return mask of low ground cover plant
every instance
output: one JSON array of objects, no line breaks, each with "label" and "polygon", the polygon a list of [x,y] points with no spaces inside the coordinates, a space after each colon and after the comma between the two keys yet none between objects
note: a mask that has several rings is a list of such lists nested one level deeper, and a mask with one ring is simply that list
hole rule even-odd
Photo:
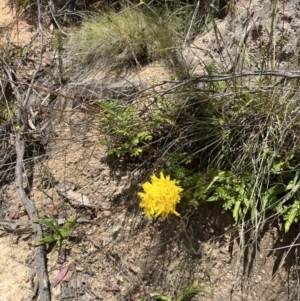
[{"label": "low ground cover plant", "polygon": [[[254,81],[252,85],[247,87],[240,80],[234,82],[221,82],[217,84],[202,84],[202,90],[215,92],[197,92],[192,85],[187,85],[174,93],[174,102],[176,98],[176,110],[169,118],[173,118],[168,124],[168,135],[162,136],[152,135],[150,141],[143,141],[144,146],[140,153],[156,145],[159,165],[165,176],[170,176],[171,180],[180,182],[183,191],[181,202],[176,206],[183,210],[192,207],[197,207],[203,201],[211,202],[216,201],[222,202],[224,209],[232,211],[235,223],[246,219],[253,223],[265,220],[268,211],[283,217],[286,232],[292,224],[300,219],[298,188],[300,184],[299,179],[299,139],[296,134],[299,125],[298,121],[300,110],[297,100],[300,95],[295,80],[280,85],[273,89],[263,90],[261,85]],[[155,123],[146,120],[136,112],[140,119],[140,123],[151,133]],[[127,138],[122,136],[124,144]],[[181,96],[182,102],[177,102]],[[139,132],[144,128],[139,127]],[[121,135],[115,131],[115,135]]]},{"label": "low ground cover plant", "polygon": [[70,216],[68,220],[61,226],[59,224],[57,219],[50,215],[46,216],[49,218],[45,219],[41,219],[37,218],[33,219],[34,222],[45,226],[50,230],[52,231],[52,234],[44,237],[38,241],[36,242],[36,246],[47,245],[54,245],[54,250],[56,250],[60,251],[64,244],[64,241],[68,239],[69,235],[70,236],[75,225],[77,220],[77,217],[75,213],[74,215]]}]

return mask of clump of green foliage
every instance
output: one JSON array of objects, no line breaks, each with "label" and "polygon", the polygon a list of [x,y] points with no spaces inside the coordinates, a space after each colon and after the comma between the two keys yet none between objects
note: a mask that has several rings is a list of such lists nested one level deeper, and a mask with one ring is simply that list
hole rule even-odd
[{"label": "clump of green foliage", "polygon": [[152,133],[148,130],[148,126],[144,124],[138,113],[136,108],[132,105],[126,106],[113,101],[108,101],[102,100],[100,103],[101,110],[100,121],[100,128],[104,133],[108,134],[107,138],[102,139],[101,142],[109,146],[108,155],[115,155],[119,157],[127,153],[131,156],[136,156],[142,153],[144,149],[153,138]]},{"label": "clump of green foliage", "polygon": [[140,5],[125,8],[119,12],[113,11],[103,11],[86,21],[84,21],[81,29],[73,33],[70,39],[69,46],[72,53],[79,59],[88,65],[99,66],[105,66],[110,69],[143,65],[159,58],[167,58],[171,48],[177,45],[181,38],[179,32],[183,25],[183,20],[174,14],[169,14],[163,13],[157,14],[150,9],[146,14]]},{"label": "clump of green foliage", "polygon": [[[267,211],[283,216],[285,231],[289,230],[292,223],[300,220],[299,201],[299,169],[300,155],[299,148],[300,142],[296,134],[299,129],[297,118],[300,112],[300,107],[297,103],[295,93],[288,92],[287,86],[283,84],[270,91],[260,87],[268,82],[254,82],[248,91],[244,88],[242,80],[233,82],[203,83],[203,90],[212,92],[195,92],[192,87],[182,93],[190,96],[190,104],[185,106],[177,123],[178,133],[184,133],[187,139],[182,139],[175,150],[166,157],[166,170],[174,178],[181,181],[181,186],[186,190],[183,200],[183,206],[196,206],[203,201],[219,201],[223,203],[224,209],[232,211],[235,223],[248,216],[253,223],[265,220]],[[291,81],[288,86],[292,88],[297,83]]]},{"label": "clump of green foliage", "polygon": [[141,103],[133,104],[124,104],[116,101],[102,100],[100,102],[100,129],[105,134],[104,138],[100,139],[100,142],[108,147],[108,155],[120,157],[128,155],[131,157],[137,157],[147,150],[155,137],[160,135],[170,127],[170,120],[174,119],[175,110],[171,107],[171,103],[165,98],[159,97],[157,96],[151,106],[143,109],[140,108]]},{"label": "clump of green foliage", "polygon": [[48,230],[52,230],[52,235],[46,236],[38,241],[35,246],[39,246],[49,244],[53,244],[55,245],[54,249],[58,249],[59,251],[62,247],[65,240],[70,236],[74,227],[76,223],[77,217],[76,215],[72,215],[66,222],[62,227],[60,227],[58,222],[56,218],[55,219],[52,215],[48,215],[48,219],[39,219],[37,218],[33,219],[34,222],[39,224],[44,225],[50,229]]}]

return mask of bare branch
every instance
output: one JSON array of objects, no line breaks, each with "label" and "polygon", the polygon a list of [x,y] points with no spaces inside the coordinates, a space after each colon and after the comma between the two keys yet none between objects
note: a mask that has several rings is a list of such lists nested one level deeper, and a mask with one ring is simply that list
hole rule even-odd
[{"label": "bare branch", "polygon": [[[23,187],[23,176],[22,178],[23,170],[23,165],[24,147],[25,149],[24,141],[22,141],[20,137],[20,133],[17,133],[16,142],[17,161],[15,173],[16,179],[17,188],[19,196],[23,203],[26,211],[30,219],[37,217],[37,212],[35,207],[33,201],[28,198]],[[50,289],[45,258],[46,258],[45,250],[44,246],[35,247],[35,266],[39,285],[40,301],[51,301]],[[43,238],[41,225],[32,222],[32,227],[35,234],[35,242]]]},{"label": "bare branch", "polygon": [[[13,90],[18,103],[17,122],[18,125],[22,125],[21,130],[16,132],[16,148],[17,160],[15,170],[15,179],[19,196],[24,205],[24,206],[29,218],[31,224],[32,219],[37,217],[37,211],[32,200],[30,200],[25,192],[23,185],[23,178],[24,164],[23,160],[25,147],[25,143],[21,138],[21,133],[26,131],[28,127],[28,118],[29,100],[32,90],[32,86],[35,81],[36,76],[40,69],[42,64],[43,46],[43,32],[41,14],[41,9],[40,0],[37,0],[38,10],[38,26],[40,38],[41,39],[40,54],[38,65],[32,77],[31,82],[26,92],[24,101],[23,102],[17,86],[20,83],[14,81],[15,76],[13,71],[4,60],[0,58],[4,68],[5,72]],[[44,246],[35,247],[35,265],[38,282],[38,287],[41,301],[50,301],[51,299],[50,289],[46,264],[46,256]],[[38,224],[32,223],[32,227],[34,232],[36,242],[42,238],[42,227]],[[32,299],[36,298],[36,290],[33,294]]]}]

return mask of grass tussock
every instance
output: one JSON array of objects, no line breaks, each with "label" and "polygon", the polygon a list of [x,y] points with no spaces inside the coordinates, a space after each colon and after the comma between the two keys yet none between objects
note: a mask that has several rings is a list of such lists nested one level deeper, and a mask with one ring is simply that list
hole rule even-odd
[{"label": "grass tussock", "polygon": [[298,101],[300,94],[297,79],[271,88],[272,78],[257,77],[246,84],[244,79],[213,83],[206,83],[200,84],[200,89],[192,86],[186,86],[180,93],[182,97],[182,104],[174,133],[174,139],[181,138],[174,147],[170,148],[167,161],[167,174],[172,174],[173,178],[180,180],[185,192],[185,199],[182,204],[187,207],[196,206],[203,201],[218,201],[222,203],[224,208],[232,211],[235,222],[246,219],[256,223],[264,221],[268,211],[283,217],[285,230],[289,230],[292,223],[300,220],[300,195],[298,191],[300,186],[300,141],[298,136],[299,126],[300,107]]},{"label": "grass tussock", "polygon": [[79,59],[87,65],[100,66],[104,66],[113,69],[134,66],[139,66],[160,58],[164,58],[168,57],[168,52],[179,43],[181,37],[179,34],[183,21],[174,14],[156,14],[153,10],[146,14],[136,6],[124,9],[120,12],[111,11],[99,13],[91,19],[84,22],[82,28],[71,36],[69,45],[71,52]]}]

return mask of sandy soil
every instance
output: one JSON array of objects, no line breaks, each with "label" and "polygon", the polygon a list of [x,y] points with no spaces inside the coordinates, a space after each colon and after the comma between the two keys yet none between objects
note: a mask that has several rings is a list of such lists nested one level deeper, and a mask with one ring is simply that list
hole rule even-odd
[{"label": "sandy soil", "polygon": [[5,0],[0,0],[0,33],[1,31],[0,41],[8,41],[16,45],[20,45],[21,46],[26,44],[31,41],[31,40],[36,33],[36,26],[30,25],[22,18],[22,14],[18,18],[14,8],[10,7],[9,2]]}]

